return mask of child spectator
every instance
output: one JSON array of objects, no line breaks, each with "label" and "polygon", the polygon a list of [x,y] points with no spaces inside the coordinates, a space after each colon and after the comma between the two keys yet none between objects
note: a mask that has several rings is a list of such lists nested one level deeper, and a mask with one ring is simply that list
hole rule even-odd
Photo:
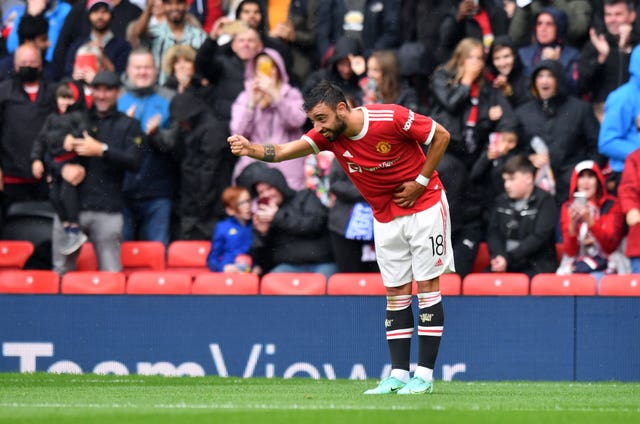
[{"label": "child spectator", "polygon": [[248,258],[248,253],[252,243],[251,202],[250,192],[245,188],[238,186],[232,186],[225,189],[222,195],[222,200],[228,218],[221,221],[216,225],[212,239],[211,249],[207,259],[207,267],[214,272],[251,272],[251,262]]},{"label": "child spectator", "polygon": [[86,111],[82,107],[83,103],[80,99],[80,92],[73,83],[63,83],[57,88],[56,96],[58,112],[50,115],[47,119],[38,137],[34,143],[31,155],[32,163],[32,173],[37,178],[42,178],[45,171],[43,159],[47,160],[52,179],[49,195],[51,202],[61,221],[64,229],[64,235],[60,245],[60,252],[64,255],[69,255],[78,250],[88,238],[81,230],[79,222],[79,205],[77,187],[62,179],[61,170],[66,163],[78,163],[78,157],[73,150],[73,144],[74,138],[83,138],[90,127]]},{"label": "child spectator", "polygon": [[588,160],[579,163],[575,166],[570,185],[569,199],[562,206],[560,219],[565,256],[556,273],[560,274],[583,273],[593,273],[599,276],[604,272],[614,273],[619,271],[614,263],[615,255],[611,255],[619,246],[624,234],[624,219],[618,199],[608,193],[605,180],[600,168],[594,161]]}]

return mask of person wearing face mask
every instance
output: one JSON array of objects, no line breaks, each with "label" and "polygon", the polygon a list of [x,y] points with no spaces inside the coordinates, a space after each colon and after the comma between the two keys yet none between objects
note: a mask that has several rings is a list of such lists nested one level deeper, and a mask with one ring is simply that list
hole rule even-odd
[{"label": "person wearing face mask", "polygon": [[0,117],[0,189],[3,193],[2,207],[5,212],[10,205],[17,202],[48,199],[48,189],[45,181],[32,175],[30,154],[35,140],[48,115],[56,111],[55,87],[42,78],[42,56],[40,51],[34,44],[28,43],[17,48],[14,57],[14,75],[0,84],[0,109],[3,113]]}]

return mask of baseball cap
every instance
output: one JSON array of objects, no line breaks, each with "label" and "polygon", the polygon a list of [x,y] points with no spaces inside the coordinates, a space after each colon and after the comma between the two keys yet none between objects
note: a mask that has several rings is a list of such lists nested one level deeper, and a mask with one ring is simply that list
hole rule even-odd
[{"label": "baseball cap", "polygon": [[112,8],[112,4],[111,0],[87,0],[86,11],[90,11],[96,6],[101,5],[101,4],[106,6],[111,12]]},{"label": "baseball cap", "polygon": [[101,70],[103,71],[98,72],[91,83],[92,86],[97,86],[101,85],[109,87],[119,87],[121,83],[120,79],[117,74],[113,72],[105,70]]}]

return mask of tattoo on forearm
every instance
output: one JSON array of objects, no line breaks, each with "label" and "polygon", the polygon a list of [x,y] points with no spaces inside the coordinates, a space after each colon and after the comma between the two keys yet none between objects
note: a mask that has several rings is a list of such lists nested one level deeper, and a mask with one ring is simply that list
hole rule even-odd
[{"label": "tattoo on forearm", "polygon": [[267,162],[274,162],[276,154],[275,147],[273,144],[265,144],[264,147],[264,153],[263,160]]}]

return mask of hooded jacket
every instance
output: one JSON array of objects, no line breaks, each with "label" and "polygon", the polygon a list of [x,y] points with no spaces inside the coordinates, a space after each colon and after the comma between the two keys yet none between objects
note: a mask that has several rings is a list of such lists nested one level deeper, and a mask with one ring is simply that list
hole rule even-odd
[{"label": "hooded jacket", "polygon": [[[624,236],[624,219],[618,199],[608,193],[605,180],[600,168],[594,161],[588,160],[578,163],[574,168],[571,179],[569,194],[569,199],[562,205],[560,219],[564,253],[573,258],[582,252],[588,256],[601,255],[605,257],[616,249]],[[595,199],[588,200],[595,221],[588,229],[588,233],[596,242],[590,252],[581,248],[579,230],[573,236],[569,232],[570,219],[569,208],[574,200],[574,195],[577,190],[577,183],[580,172],[590,170],[596,175],[598,186]]]},{"label": "hooded jacket", "polygon": [[638,117],[640,117],[640,76],[640,46],[636,46],[633,50],[629,65],[629,81],[610,93],[605,103],[604,116],[601,124],[598,141],[598,148],[601,154],[609,158],[609,165],[614,172],[622,172],[626,157],[640,147],[640,135],[638,129]]},{"label": "hooded jacket", "polygon": [[498,45],[500,49],[505,48],[510,49],[514,58],[514,63],[511,73],[506,77],[509,85],[509,90],[500,90],[511,105],[515,108],[530,99],[531,95],[529,90],[530,80],[528,76],[524,73],[524,68],[517,49],[509,36],[504,35],[496,37],[490,48],[488,55],[488,79],[492,82],[499,74],[499,73],[493,62],[493,55]]},{"label": "hooded jacket", "polygon": [[[530,144],[535,136],[540,137],[549,148],[550,162],[556,181],[556,198],[559,205],[567,199],[571,177],[575,164],[583,160],[592,159],[597,159],[597,146],[598,122],[590,105],[568,94],[559,62],[549,60],[545,60],[536,67],[531,79],[533,98],[516,109],[516,114],[522,125],[522,138],[520,143],[526,153],[535,153]],[[544,69],[548,69],[555,76],[557,83],[557,93],[548,100],[542,100],[534,88],[536,74]]]},{"label": "hooded jacket", "polygon": [[[248,63],[245,70],[245,88],[236,99],[232,106],[230,129],[232,134],[241,134],[256,144],[282,144],[301,137],[302,133],[302,127],[306,120],[306,115],[302,108],[303,100],[301,92],[289,84],[289,78],[282,57],[273,49],[265,48]],[[256,105],[253,109],[249,107],[252,95],[252,86],[255,70],[256,58],[262,54],[266,54],[273,60],[279,72],[281,82],[280,97],[263,109],[260,105]],[[304,188],[304,157],[288,161],[270,164],[283,172],[290,187],[297,190]],[[247,165],[255,160],[245,156],[239,159],[234,170],[234,177],[238,176]]]},{"label": "hooded jacket", "polygon": [[576,49],[567,45],[565,40],[568,22],[566,13],[561,10],[554,7],[547,7],[540,12],[536,17],[542,14],[548,14],[553,18],[556,25],[556,39],[549,44],[541,44],[536,38],[530,45],[523,47],[518,50],[519,55],[524,67],[526,75],[532,75],[537,66],[542,60],[542,50],[546,47],[561,47],[561,52],[558,60],[561,64],[565,78],[566,90],[572,94],[577,94],[578,68],[578,63],[580,59],[580,52]]},{"label": "hooded jacket", "polygon": [[263,235],[254,230],[254,234],[251,255],[256,263],[266,272],[278,264],[285,263],[297,265],[333,262],[333,257],[327,225],[328,211],[312,190],[307,189],[295,191],[289,187],[283,175],[279,170],[267,167],[258,166],[256,173],[252,166],[246,168],[248,176],[242,175],[238,179],[248,186],[255,197],[255,185],[260,182],[267,183],[279,191],[283,197],[283,201],[275,215],[267,233]]},{"label": "hooded jacket", "polygon": [[[632,209],[640,209],[640,148],[629,155],[625,163],[621,180],[618,187],[618,194],[622,211],[625,215]],[[625,255],[628,257],[640,257],[640,223],[630,227],[629,228]]]},{"label": "hooded jacket", "polygon": [[339,86],[345,94],[347,98],[352,100],[354,106],[360,106],[362,103],[362,90],[359,84],[359,77],[353,73],[347,81],[341,78],[337,70],[337,64],[343,59],[347,58],[351,55],[357,56],[362,54],[358,41],[349,37],[343,36],[336,42],[333,54],[328,58],[326,66],[312,73],[302,87],[303,94],[308,94],[320,81],[327,80]]}]

